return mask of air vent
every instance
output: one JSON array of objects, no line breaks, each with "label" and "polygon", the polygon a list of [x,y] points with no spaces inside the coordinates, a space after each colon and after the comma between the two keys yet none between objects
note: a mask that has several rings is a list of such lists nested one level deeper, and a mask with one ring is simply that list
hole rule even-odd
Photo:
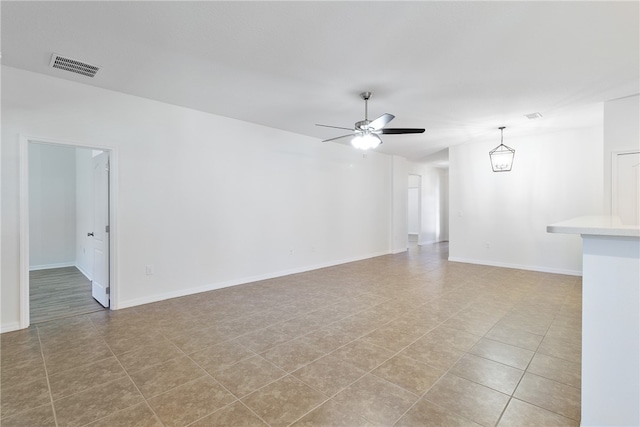
[{"label": "air vent", "polygon": [[99,71],[100,67],[93,65],[88,64],[84,62],[66,57],[57,54],[53,54],[50,63],[50,67],[59,69],[83,75],[89,77],[94,77],[97,73]]}]

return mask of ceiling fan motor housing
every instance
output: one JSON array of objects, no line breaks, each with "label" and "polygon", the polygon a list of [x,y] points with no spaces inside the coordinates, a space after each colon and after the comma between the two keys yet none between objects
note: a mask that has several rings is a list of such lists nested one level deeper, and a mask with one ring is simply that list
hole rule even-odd
[{"label": "ceiling fan motor housing", "polygon": [[359,130],[363,130],[363,131],[368,129],[370,121],[368,120],[363,120],[355,123],[354,128]]}]

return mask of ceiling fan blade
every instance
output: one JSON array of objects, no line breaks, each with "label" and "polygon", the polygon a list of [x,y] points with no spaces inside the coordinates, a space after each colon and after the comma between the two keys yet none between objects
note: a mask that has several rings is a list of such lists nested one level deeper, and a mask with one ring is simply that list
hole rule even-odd
[{"label": "ceiling fan blade", "polygon": [[327,125],[320,124],[316,124],[316,126],[326,127],[329,128],[342,129],[344,130],[355,131],[355,129],[351,128],[340,127]]},{"label": "ceiling fan blade", "polygon": [[348,135],[344,135],[328,139],[321,141],[323,142],[327,142],[336,140],[348,137],[352,137],[356,135],[352,134],[346,134]]},{"label": "ceiling fan blade", "polygon": [[424,133],[426,129],[414,128],[383,128],[377,133],[388,134],[413,134]]},{"label": "ceiling fan blade", "polygon": [[396,117],[392,114],[386,113],[379,117],[369,123],[369,127],[375,130],[377,130],[381,129],[388,123]]}]

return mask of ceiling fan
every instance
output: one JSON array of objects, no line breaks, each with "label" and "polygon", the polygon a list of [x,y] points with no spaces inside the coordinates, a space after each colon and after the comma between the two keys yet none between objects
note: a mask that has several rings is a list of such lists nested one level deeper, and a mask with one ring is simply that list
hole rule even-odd
[{"label": "ceiling fan", "polygon": [[396,117],[392,114],[386,113],[372,121],[368,120],[368,101],[373,93],[369,92],[361,92],[360,97],[365,101],[365,119],[355,123],[354,128],[349,128],[317,124],[316,126],[348,130],[352,132],[348,134],[324,140],[323,142],[327,142],[349,137],[352,137],[351,143],[354,147],[365,150],[377,147],[382,141],[379,134],[412,134],[423,133],[426,129],[416,128],[384,128],[388,123]]}]

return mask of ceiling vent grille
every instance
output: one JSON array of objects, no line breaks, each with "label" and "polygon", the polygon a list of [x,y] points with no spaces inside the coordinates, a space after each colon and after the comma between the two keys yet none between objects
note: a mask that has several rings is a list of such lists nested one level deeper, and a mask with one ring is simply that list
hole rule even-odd
[{"label": "ceiling vent grille", "polygon": [[93,78],[97,73],[99,71],[100,67],[93,65],[74,59],[73,59],[56,54],[53,54],[50,63],[50,67],[59,69],[83,75],[89,77]]}]

